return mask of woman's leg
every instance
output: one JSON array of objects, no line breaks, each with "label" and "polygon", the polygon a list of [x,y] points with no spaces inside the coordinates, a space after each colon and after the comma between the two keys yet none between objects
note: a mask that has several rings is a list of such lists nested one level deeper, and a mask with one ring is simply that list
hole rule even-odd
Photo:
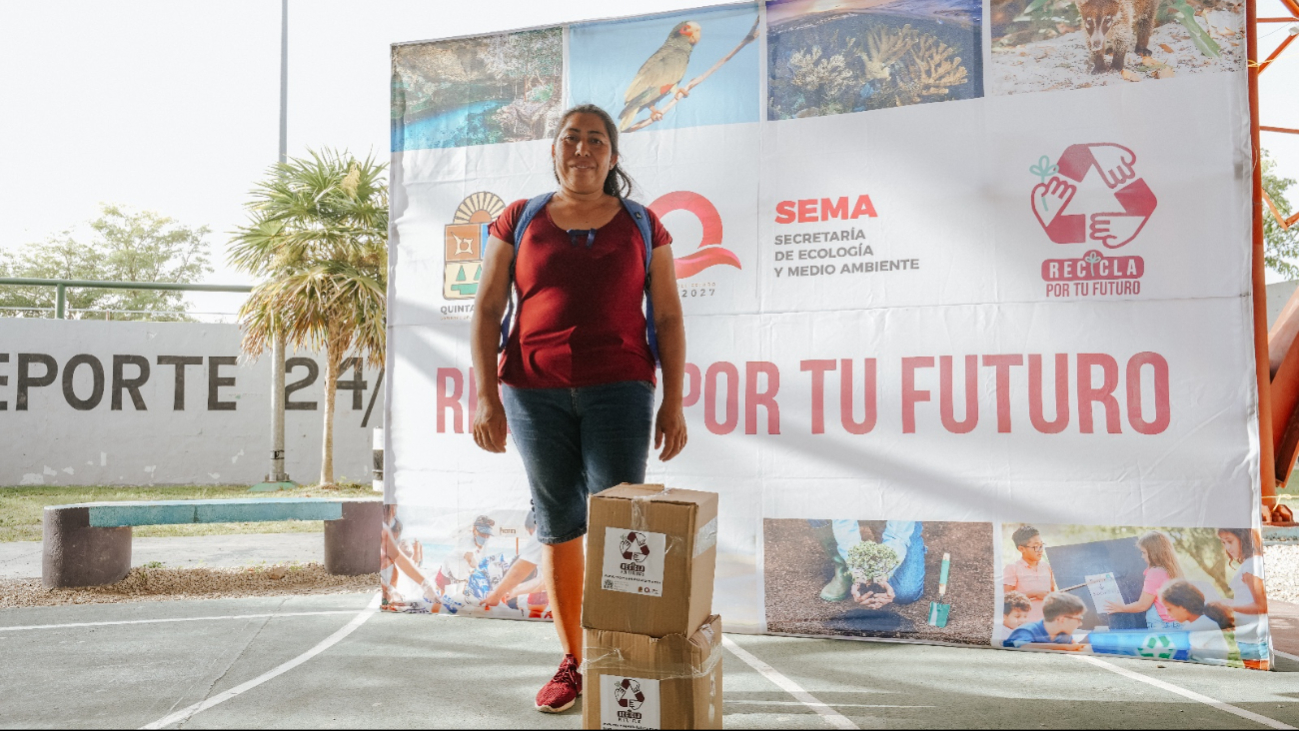
[{"label": "woman's leg", "polygon": [[586,489],[593,494],[625,482],[635,484],[644,482],[652,433],[655,389],[650,383],[638,381],[628,381],[578,389],[578,412],[580,423],[583,465],[586,473]]},{"label": "woman's leg", "polygon": [[584,575],[583,538],[586,531],[586,492],[579,421],[574,407],[575,397],[571,389],[516,389],[504,385],[502,395],[513,439],[523,459],[531,490],[537,525],[536,537],[543,545],[541,572],[549,594],[552,616],[564,652],[581,659],[581,638],[580,617]]},{"label": "woman's leg", "polygon": [[580,623],[584,586],[584,537],[579,537],[562,543],[544,546],[542,571],[549,596],[552,618],[565,654],[572,654],[580,664],[582,660],[582,631]]}]

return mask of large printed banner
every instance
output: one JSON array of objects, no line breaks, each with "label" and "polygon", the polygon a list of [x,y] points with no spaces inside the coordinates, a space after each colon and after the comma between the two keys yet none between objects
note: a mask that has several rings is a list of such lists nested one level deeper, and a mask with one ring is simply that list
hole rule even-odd
[{"label": "large printed banner", "polygon": [[1153,657],[1263,668],[1270,662],[1258,527],[1258,445],[1250,267],[1251,195],[1243,3],[1213,0],[1139,18],[1124,4],[961,0],[797,0],[735,5],[393,47],[392,220],[385,607],[396,611],[547,618],[525,472],[516,451],[494,456],[473,447],[471,428],[476,400],[468,331],[490,221],[510,202],[554,189],[549,143],[565,106],[596,102],[620,121],[622,163],[671,233],[689,340],[685,398],[691,445],[668,466],[652,460],[649,481],[720,493],[716,609],[731,631],[905,639]]}]

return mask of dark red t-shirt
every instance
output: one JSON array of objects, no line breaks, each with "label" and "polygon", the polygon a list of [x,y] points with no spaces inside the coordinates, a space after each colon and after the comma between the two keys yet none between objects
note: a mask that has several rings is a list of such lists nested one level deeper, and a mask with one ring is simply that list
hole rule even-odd
[{"label": "dark red t-shirt", "polygon": [[[518,388],[572,388],[635,380],[655,382],[654,360],[647,341],[643,303],[646,278],[644,243],[630,214],[622,207],[613,219],[598,230],[589,249],[585,232],[575,236],[555,225],[545,208],[534,217],[515,253],[515,280],[519,297],[512,331],[500,362],[500,381]],[[513,244],[516,224],[527,202],[521,199],[508,206],[490,226],[490,235]],[[672,239],[655,214],[648,211],[653,248],[670,244]]]}]

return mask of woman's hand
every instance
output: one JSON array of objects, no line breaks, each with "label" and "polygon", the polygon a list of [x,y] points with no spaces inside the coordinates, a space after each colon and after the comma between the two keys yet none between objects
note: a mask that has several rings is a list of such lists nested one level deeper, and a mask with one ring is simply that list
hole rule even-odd
[{"label": "woman's hand", "polygon": [[1105,609],[1105,613],[1126,613],[1128,608],[1126,604],[1110,600],[1106,602]]},{"label": "woman's hand", "polygon": [[687,429],[683,409],[679,403],[673,406],[665,402],[659,409],[656,419],[654,449],[662,449],[659,459],[665,462],[670,460],[680,453],[687,444]]},{"label": "woman's hand", "polygon": [[473,425],[473,432],[475,443],[483,450],[494,453],[504,453],[506,449],[507,420],[503,406],[499,401],[494,403],[481,399],[478,404]]}]

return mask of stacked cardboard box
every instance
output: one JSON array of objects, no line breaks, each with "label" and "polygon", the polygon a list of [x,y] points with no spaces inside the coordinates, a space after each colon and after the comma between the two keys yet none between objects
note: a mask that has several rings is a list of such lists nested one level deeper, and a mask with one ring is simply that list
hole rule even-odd
[{"label": "stacked cardboard box", "polygon": [[674,489],[658,485],[620,485],[591,497],[582,625],[585,629],[584,728],[670,728],[701,729],[722,728],[721,619],[710,612],[716,559],[717,494]]}]

